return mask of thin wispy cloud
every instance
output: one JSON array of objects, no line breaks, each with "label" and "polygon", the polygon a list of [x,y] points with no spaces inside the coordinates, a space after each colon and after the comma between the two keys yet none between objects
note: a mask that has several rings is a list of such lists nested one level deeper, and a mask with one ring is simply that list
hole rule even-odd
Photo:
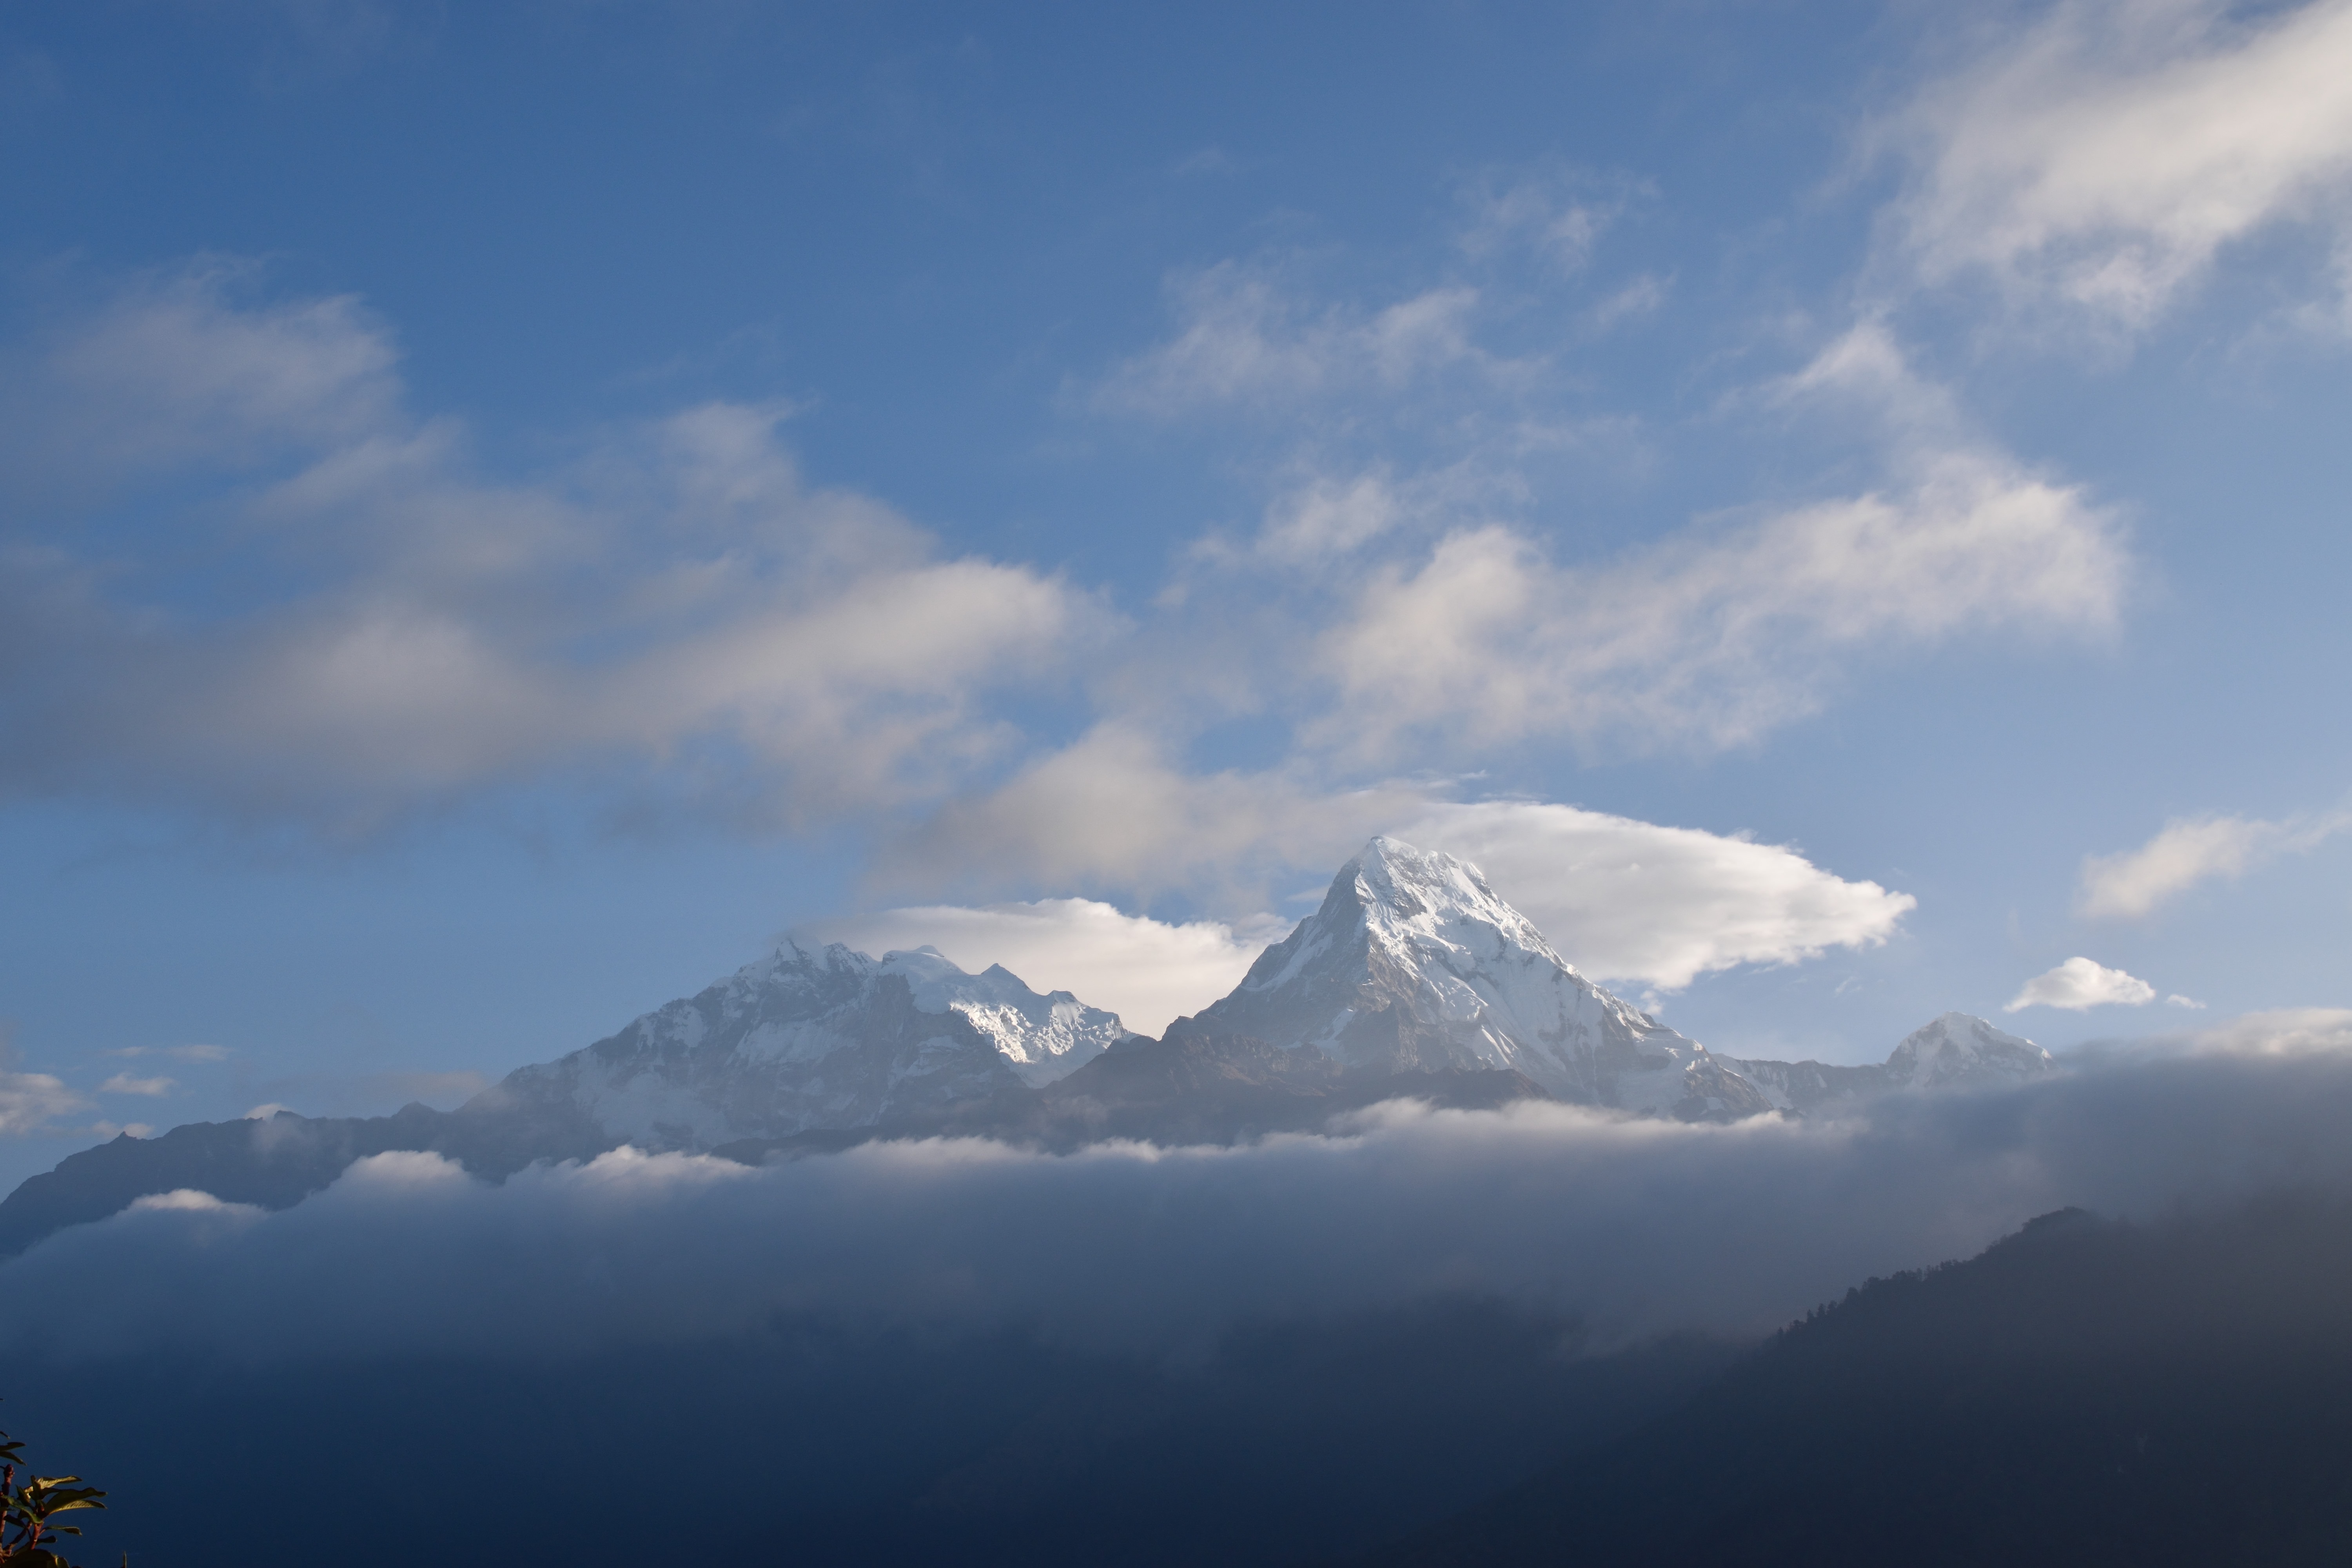
[{"label": "thin wispy cloud", "polygon": [[2139,848],[2104,857],[2084,858],[2076,905],[2079,913],[2093,919],[2141,919],[2173,902],[2200,884],[2218,879],[2234,879],[2281,857],[2309,852],[2352,827],[2352,813],[2339,812],[2323,816],[2272,820],[2221,815],[2173,819]]},{"label": "thin wispy cloud", "polygon": [[1530,253],[1542,268],[1562,277],[1580,272],[1591,260],[1602,237],[1635,202],[1654,200],[1657,193],[1643,181],[1560,167],[1511,171],[1493,170],[1465,182],[1457,195],[1465,216],[1454,242],[1472,260],[1490,260],[1517,247]]},{"label": "thin wispy cloud", "polygon": [[935,540],[866,497],[806,487],[765,409],[710,403],[625,433],[575,470],[520,486],[477,478],[457,427],[405,416],[388,339],[348,300],[243,308],[210,272],[134,291],[63,337],[48,359],[58,407],[20,427],[89,468],[236,462],[263,480],[232,503],[220,546],[253,557],[283,589],[226,616],[182,618],[167,610],[173,584],[104,569],[58,545],[20,544],[0,558],[0,594],[13,645],[41,656],[12,662],[0,701],[16,736],[0,784],[17,792],[165,793],[345,828],[585,764],[684,779],[686,759],[732,754],[730,807],[780,821],[938,792],[1003,743],[987,694],[1007,681],[1051,681],[1068,653],[1107,623],[1089,597],[1032,568],[943,555]]},{"label": "thin wispy cloud", "polygon": [[97,1092],[103,1094],[128,1095],[159,1098],[171,1094],[177,1087],[176,1080],[164,1076],[138,1077],[126,1073],[116,1073],[99,1084]]},{"label": "thin wispy cloud", "polygon": [[1472,328],[1481,300],[1475,287],[1444,285],[1371,308],[1352,308],[1304,296],[1276,268],[1227,261],[1171,281],[1169,289],[1179,323],[1172,337],[1116,367],[1087,396],[1092,407],[1103,412],[1164,419],[1215,411],[1276,409],[1289,415],[1335,397],[1401,395],[1426,376],[1461,368],[1484,380],[1521,375],[1527,368],[1480,348]]},{"label": "thin wispy cloud", "polygon": [[106,1057],[124,1058],[159,1058],[196,1064],[210,1064],[226,1060],[235,1054],[226,1047],[209,1044],[191,1044],[178,1046],[119,1047],[101,1052]]}]

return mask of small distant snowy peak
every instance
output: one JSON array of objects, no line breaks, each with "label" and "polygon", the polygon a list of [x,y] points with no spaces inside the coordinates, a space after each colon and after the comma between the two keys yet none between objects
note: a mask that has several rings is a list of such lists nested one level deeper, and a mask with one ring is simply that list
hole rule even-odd
[{"label": "small distant snowy peak", "polygon": [[1114,1045],[1128,1033],[1118,1014],[1083,1005],[1067,990],[1039,994],[999,963],[977,974],[968,973],[929,945],[913,950],[887,952],[876,966],[877,973],[900,975],[908,982],[915,1006],[928,1013],[959,1013],[995,1045],[1015,1074],[1033,1089],[1055,1081]]},{"label": "small distant snowy peak", "polygon": [[2004,1088],[2030,1081],[2056,1070],[2051,1055],[2031,1041],[2003,1032],[1982,1018],[1952,1011],[1915,1031],[1895,1047],[1883,1064],[1849,1065],[1720,1058],[1780,1109],[1800,1112],[1841,1112],[1875,1096],[1903,1090],[1933,1092]]},{"label": "small distant snowy peak", "polygon": [[1885,1067],[1892,1087],[1925,1089],[1990,1088],[2022,1082],[2054,1071],[2052,1054],[2030,1040],[2006,1033],[1980,1017],[1949,1011],[1906,1037],[1888,1057]]},{"label": "small distant snowy peak", "polygon": [[1703,1048],[1586,980],[1466,861],[1378,837],[1339,871],[1318,911],[1263,954],[1233,993],[1200,1014],[1171,1025],[1169,1039],[1198,1034],[1246,1035],[1289,1049],[1310,1045],[1348,1068],[1387,1072],[1500,1068],[1517,1070],[1562,1098],[1654,1114],[1721,1119],[1770,1109],[1762,1095],[1717,1065]]}]

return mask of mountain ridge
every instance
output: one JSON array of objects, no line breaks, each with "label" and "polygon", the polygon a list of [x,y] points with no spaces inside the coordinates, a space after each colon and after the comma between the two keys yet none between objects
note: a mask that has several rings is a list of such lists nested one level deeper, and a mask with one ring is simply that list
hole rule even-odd
[{"label": "mountain ridge", "polygon": [[1150,1040],[1065,991],[1039,993],[999,964],[971,975],[930,948],[868,954],[787,940],[772,953],[576,1052],[521,1068],[450,1112],[414,1104],[387,1118],[271,1118],[183,1126],[148,1141],[124,1137],[70,1156],[0,1200],[0,1255],[21,1250],[62,1226],[106,1217],[138,1197],[193,1185],[226,1200],[281,1208],[326,1185],[353,1159],[404,1148],[445,1154],[497,1179],[538,1161],[588,1158],[621,1144],[753,1161],[819,1153],[878,1138],[989,1137],[1060,1152],[1105,1138],[1228,1143],[1279,1131],[1307,1131],[1387,1098],[1481,1110],[1541,1098],[1689,1121],[1832,1113],[1882,1093],[1982,1089],[2025,1081],[2053,1068],[2047,1051],[1968,1015],[1948,1014],[1907,1036],[1880,1065],[1747,1060],[1713,1053],[1585,978],[1466,861],[1378,837],[1338,872],[1318,910],[1263,952],[1230,994]]}]

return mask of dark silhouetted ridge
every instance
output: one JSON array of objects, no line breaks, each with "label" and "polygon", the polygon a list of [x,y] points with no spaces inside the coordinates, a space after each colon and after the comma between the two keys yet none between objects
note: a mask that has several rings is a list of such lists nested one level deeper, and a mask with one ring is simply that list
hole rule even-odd
[{"label": "dark silhouetted ridge", "polygon": [[1616,1564],[2294,1564],[2352,1562],[2352,1206],[2311,1198],[2274,1200],[2234,1214],[2138,1228],[2070,1210],[2043,1217],[1970,1261],[1869,1283],[1790,1328],[1685,1407],[1632,1440],[1571,1459],[1412,1542],[1361,1562],[1391,1568],[1551,1563]]}]

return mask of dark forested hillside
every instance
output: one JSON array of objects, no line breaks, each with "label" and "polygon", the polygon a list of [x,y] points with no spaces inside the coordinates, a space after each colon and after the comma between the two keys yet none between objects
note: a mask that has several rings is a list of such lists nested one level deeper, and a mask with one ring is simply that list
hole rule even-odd
[{"label": "dark forested hillside", "polygon": [[[572,1564],[619,1559],[855,1568],[918,1564],[1285,1565],[1364,1550],[1462,1507],[1565,1450],[1622,1434],[1688,1398],[1735,1355],[1721,1343],[1679,1339],[1601,1357],[1580,1355],[1574,1324],[1486,1301],[1449,1300],[1402,1311],[1241,1328],[1191,1363],[1073,1354],[1016,1331],[944,1338],[788,1316],[743,1339],[525,1362],[446,1355],[254,1365],[173,1354],[7,1367],[6,1408],[22,1428],[110,1489],[107,1513],[89,1516],[85,1561],[167,1562],[182,1568]],[[266,1528],[223,1529],[220,1499],[267,1490]]]},{"label": "dark forested hillside", "polygon": [[2069,1211],[2047,1216],[1968,1262],[1868,1284],[1786,1331],[1682,1410],[1633,1438],[1558,1464],[1486,1505],[1370,1560],[1384,1568],[1462,1564],[2337,1563],[2352,1558],[2352,1209],[2335,1200],[2279,1198],[2233,1214],[2137,1227]]}]

